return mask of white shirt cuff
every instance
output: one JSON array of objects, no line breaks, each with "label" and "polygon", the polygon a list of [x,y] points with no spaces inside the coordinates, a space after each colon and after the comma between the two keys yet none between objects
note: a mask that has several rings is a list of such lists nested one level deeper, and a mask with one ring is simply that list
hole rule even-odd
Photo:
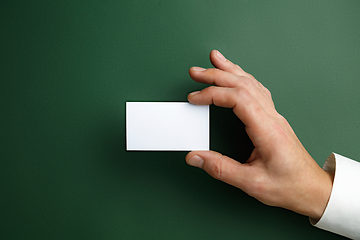
[{"label": "white shirt cuff", "polygon": [[360,163],[334,153],[332,153],[324,164],[323,170],[335,173],[332,191],[326,208],[322,217],[314,226],[329,231],[354,239],[360,239]]}]

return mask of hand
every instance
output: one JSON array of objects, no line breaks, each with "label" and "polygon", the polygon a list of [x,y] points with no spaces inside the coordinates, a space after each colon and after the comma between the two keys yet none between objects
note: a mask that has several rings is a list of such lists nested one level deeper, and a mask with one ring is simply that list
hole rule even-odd
[{"label": "hand", "polygon": [[326,207],[332,188],[333,175],[322,170],[305,149],[284,117],[279,114],[276,110],[269,90],[267,89],[251,75],[247,73],[238,66],[226,59],[220,52],[213,50],[210,55],[210,59],[215,68],[207,69],[192,67],[189,71],[191,78],[197,82],[215,85],[197,92],[189,93],[188,98],[189,102],[198,105],[205,105],[214,104],[221,107],[232,108],[237,117],[245,124],[245,128],[255,148],[246,163],[242,164],[228,157],[213,151],[194,151],[187,154],[186,160],[189,165],[195,166],[203,169],[215,178],[239,188],[265,204],[272,206],[282,207],[310,217],[316,220],[320,219]]}]

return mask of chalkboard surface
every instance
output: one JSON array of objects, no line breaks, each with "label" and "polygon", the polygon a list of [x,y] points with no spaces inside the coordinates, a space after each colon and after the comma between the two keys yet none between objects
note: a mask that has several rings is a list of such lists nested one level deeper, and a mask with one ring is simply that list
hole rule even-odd
[{"label": "chalkboard surface", "polygon": [[[187,93],[207,87],[191,80],[187,70],[192,66],[211,67],[208,57],[211,50],[218,49],[228,58],[253,75],[271,91],[278,111],[287,118],[305,147],[321,166],[333,151],[354,159],[360,160],[359,136],[360,68],[360,2],[339,0],[301,1],[196,0],[170,1],[153,0],[21,1],[0,2],[0,191],[0,239],[339,239],[343,237],[312,227],[306,216],[301,216],[289,211],[264,205],[235,188],[213,179],[201,170],[185,165],[185,152],[127,152],[125,146],[125,101],[186,101]],[[242,161],[246,160],[253,148],[246,135],[242,124],[230,110],[211,106],[211,148]]]}]

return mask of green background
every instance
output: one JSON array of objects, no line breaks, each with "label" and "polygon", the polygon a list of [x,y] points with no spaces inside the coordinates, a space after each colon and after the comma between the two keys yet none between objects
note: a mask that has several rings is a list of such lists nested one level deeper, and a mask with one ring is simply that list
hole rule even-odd
[{"label": "green background", "polygon": [[[125,101],[186,101],[187,93],[206,87],[192,81],[188,75],[188,69],[193,66],[211,67],[208,56],[211,49],[218,49],[228,58],[253,75],[271,90],[278,111],[287,118],[305,147],[321,166],[332,151],[360,160],[359,136],[360,40],[360,1],[251,1],[229,0],[217,1],[193,0],[173,1],[151,0],[111,0],[63,1],[0,1],[0,134],[0,222],[0,239],[338,239],[343,237],[310,226],[307,218],[286,210],[263,205],[239,190],[213,179],[201,170],[187,166],[184,159],[187,152],[125,152]],[[243,127],[230,110],[211,106],[211,148],[243,161],[251,151],[251,144],[243,132]]]}]

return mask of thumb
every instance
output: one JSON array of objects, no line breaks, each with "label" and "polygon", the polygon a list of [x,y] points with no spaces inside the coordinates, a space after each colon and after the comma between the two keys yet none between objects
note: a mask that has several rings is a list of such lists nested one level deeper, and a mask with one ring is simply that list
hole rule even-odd
[{"label": "thumb", "polygon": [[217,152],[211,151],[192,151],[187,154],[186,159],[187,164],[204,169],[207,173],[216,179],[220,180],[241,189],[249,174],[247,170],[249,164],[242,164],[233,159],[223,155]]}]

